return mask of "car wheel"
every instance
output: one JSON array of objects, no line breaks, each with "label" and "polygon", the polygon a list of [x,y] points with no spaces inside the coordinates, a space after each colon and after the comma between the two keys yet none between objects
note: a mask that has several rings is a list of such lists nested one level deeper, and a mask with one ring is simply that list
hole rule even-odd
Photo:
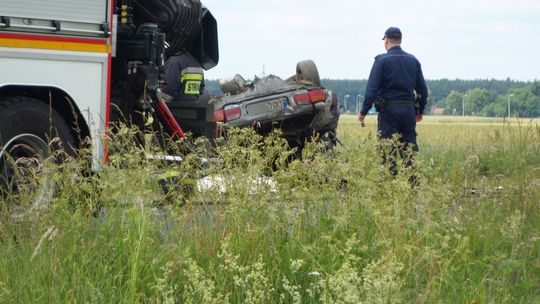
[{"label": "car wheel", "polygon": [[319,73],[317,68],[313,60],[304,60],[297,63],[296,72],[296,79],[300,81],[302,81],[302,80],[311,82],[318,86],[321,86],[321,83]]},{"label": "car wheel", "polygon": [[[0,197],[3,197],[12,216],[24,214],[22,210],[29,206],[31,210],[44,205],[51,200],[54,190],[54,185],[49,175],[45,173],[43,166],[44,160],[51,156],[51,151],[61,149],[69,154],[73,153],[72,148],[75,142],[68,126],[60,114],[46,104],[36,99],[28,97],[1,97],[0,102]],[[21,197],[23,193],[26,201],[22,203]],[[49,146],[49,140],[54,138]]]},{"label": "car wheel", "polygon": [[244,91],[246,85],[246,81],[245,80],[241,75],[237,74],[233,77],[219,80],[219,84],[221,89],[224,94],[235,95],[240,93]]}]

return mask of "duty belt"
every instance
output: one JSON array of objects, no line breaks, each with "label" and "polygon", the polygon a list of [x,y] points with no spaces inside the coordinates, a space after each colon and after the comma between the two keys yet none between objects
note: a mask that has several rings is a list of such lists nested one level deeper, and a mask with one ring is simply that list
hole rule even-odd
[{"label": "duty belt", "polygon": [[387,100],[387,104],[403,104],[416,105],[416,101],[412,100]]}]

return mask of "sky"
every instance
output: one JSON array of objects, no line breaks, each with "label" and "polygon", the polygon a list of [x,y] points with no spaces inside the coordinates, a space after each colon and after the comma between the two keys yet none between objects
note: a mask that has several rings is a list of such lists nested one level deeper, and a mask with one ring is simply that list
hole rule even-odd
[{"label": "sky", "polygon": [[218,66],[206,72],[206,79],[219,79],[239,74],[250,80],[256,75],[272,74],[285,78],[294,75],[297,61],[311,58],[317,65],[321,78],[342,79],[367,79],[375,56],[385,52],[381,39],[386,29],[391,26],[399,27],[403,34],[402,48],[419,59],[426,79],[511,79],[525,81],[540,80],[540,0],[356,0],[335,0],[329,1],[317,0],[202,0],[217,20],[220,49],[220,61]]}]

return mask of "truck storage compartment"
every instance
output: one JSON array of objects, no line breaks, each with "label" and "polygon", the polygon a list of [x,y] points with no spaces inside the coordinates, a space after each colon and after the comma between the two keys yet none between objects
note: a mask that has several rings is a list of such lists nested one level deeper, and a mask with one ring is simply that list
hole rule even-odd
[{"label": "truck storage compartment", "polygon": [[108,19],[108,0],[103,0],[99,1],[93,0],[19,0],[15,1],[11,0],[0,0],[0,29],[10,31],[16,31],[44,33],[51,33],[82,36],[108,36],[110,22]]}]

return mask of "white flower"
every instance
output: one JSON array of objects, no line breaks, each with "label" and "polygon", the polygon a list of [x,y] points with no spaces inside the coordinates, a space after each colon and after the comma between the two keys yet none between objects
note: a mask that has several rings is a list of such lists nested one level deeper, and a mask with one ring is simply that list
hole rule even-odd
[{"label": "white flower", "polygon": [[292,270],[296,272],[304,265],[304,261],[300,259],[301,260],[291,260],[291,266],[290,266]]}]

